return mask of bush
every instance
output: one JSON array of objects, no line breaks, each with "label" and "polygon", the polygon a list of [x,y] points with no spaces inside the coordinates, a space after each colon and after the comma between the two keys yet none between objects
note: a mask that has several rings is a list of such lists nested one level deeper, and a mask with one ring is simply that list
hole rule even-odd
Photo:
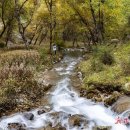
[{"label": "bush", "polygon": [[20,50],[17,50],[13,51],[9,51],[1,54],[0,57],[0,65],[5,66],[5,65],[10,66],[15,65],[13,64],[18,65],[22,64],[26,65],[30,64],[32,65],[39,64],[40,60],[40,56],[38,52],[36,51],[30,51],[24,50],[26,51]]},{"label": "bush", "polygon": [[5,47],[5,43],[1,42],[0,43],[0,48],[4,48]]},{"label": "bush", "polygon": [[[50,55],[48,55],[48,49],[44,48],[41,48],[37,50],[21,50],[7,51],[5,50],[1,53],[0,58],[0,114],[2,113],[6,113],[7,109],[9,111],[19,110],[19,109],[23,111],[24,110],[28,110],[25,108],[33,108],[40,104],[41,98],[43,95],[45,91],[45,85],[44,87],[41,83],[40,85],[36,76],[38,75],[38,70],[39,68],[43,70],[47,67],[49,67],[47,65],[51,63],[50,60]],[[43,62],[43,66],[42,64]]]},{"label": "bush", "polygon": [[39,51],[40,57],[40,58],[42,61],[43,63],[46,59],[46,55],[48,54],[48,50],[44,49],[45,48],[41,48],[37,51]]},{"label": "bush", "polygon": [[91,64],[90,62],[91,66],[90,68],[92,71],[99,72],[103,70],[103,65],[100,61],[96,60],[92,59],[94,60],[91,60]]},{"label": "bush", "polygon": [[60,47],[65,47],[64,42],[61,40],[57,40],[56,43],[57,46]]},{"label": "bush", "polygon": [[124,75],[126,76],[130,75],[130,59],[126,60],[122,60],[121,63],[121,68]]},{"label": "bush", "polygon": [[124,44],[116,47],[116,49],[113,49],[110,45],[108,49],[108,46],[102,47],[102,46],[92,49],[94,50],[88,58],[87,60],[80,63],[80,69],[81,71],[84,75],[84,87],[88,87],[90,83],[94,84],[103,85],[122,86],[124,89],[124,85],[130,81],[130,44]]},{"label": "bush", "polygon": [[51,66],[51,62],[52,58],[51,60],[51,55],[49,55],[49,50],[45,48],[42,48],[38,49],[38,51],[40,56],[40,60],[42,65],[46,65],[47,67]]},{"label": "bush", "polygon": [[[36,105],[32,102],[39,100],[44,93],[44,87],[38,83],[34,76],[35,72],[35,71],[33,68],[29,67],[22,66],[24,67],[16,66],[12,66],[11,68],[7,67],[2,67],[0,70],[0,107],[5,113],[7,109],[12,111],[18,105],[22,103],[24,107],[28,100],[28,102],[33,104],[33,106],[32,107]],[[20,102],[21,98],[24,101]]]},{"label": "bush", "polygon": [[106,65],[112,65],[114,63],[114,59],[111,53],[107,51],[103,51],[105,52],[101,53],[100,57],[99,57],[101,62]]},{"label": "bush", "polygon": [[[27,50],[26,46],[23,44],[14,44],[10,46],[7,48],[10,50]],[[30,49],[34,49],[34,46],[30,45],[29,48]]]}]

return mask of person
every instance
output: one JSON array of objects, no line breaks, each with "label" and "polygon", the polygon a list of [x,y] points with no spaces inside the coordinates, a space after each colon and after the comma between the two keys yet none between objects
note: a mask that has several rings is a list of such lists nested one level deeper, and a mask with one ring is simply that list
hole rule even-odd
[{"label": "person", "polygon": [[58,46],[54,43],[52,48],[54,52],[55,56],[56,55],[57,47]]}]

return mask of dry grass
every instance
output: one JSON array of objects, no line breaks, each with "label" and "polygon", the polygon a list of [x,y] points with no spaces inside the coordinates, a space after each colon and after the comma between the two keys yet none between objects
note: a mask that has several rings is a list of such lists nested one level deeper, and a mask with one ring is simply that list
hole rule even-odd
[{"label": "dry grass", "polygon": [[34,50],[29,51],[25,50],[16,50],[14,51],[8,51],[4,53],[3,52],[0,56],[0,65],[3,66],[7,66],[11,67],[13,65],[17,65],[19,66],[21,64],[27,65],[30,64],[34,64],[32,65],[37,64],[40,62],[40,56],[38,52]]},{"label": "dry grass", "polygon": [[[27,101],[31,103],[35,106],[34,102],[36,103],[39,98],[44,94],[44,86],[42,90],[42,86],[38,84],[34,77],[35,69],[31,67],[19,66],[13,66],[9,68],[7,67],[2,67],[0,70],[0,104],[1,112],[6,112],[6,110],[11,110],[11,111],[15,109],[18,105],[23,104],[23,105],[27,104]],[[32,105],[31,107],[33,107]],[[24,101],[21,101],[22,100]]]},{"label": "dry grass", "polygon": [[[7,51],[3,52],[3,50],[0,55],[0,114],[4,113],[8,111],[12,111],[18,107],[19,105],[23,108],[20,109],[24,109],[23,106],[30,107],[34,107],[39,103],[38,100],[43,96],[44,92],[44,86],[40,85],[35,78],[35,75],[37,71],[37,66],[42,66],[43,61],[39,52],[35,50],[15,50],[13,51]],[[45,56],[46,58],[46,53]]]},{"label": "dry grass", "polygon": [[[26,48],[24,44],[13,44],[9,46],[8,46],[7,50],[26,50]],[[36,47],[32,45],[31,46],[30,44],[29,49],[34,49]]]},{"label": "dry grass", "polygon": [[40,102],[43,96],[45,91],[45,87],[41,84],[39,84],[37,80],[35,78],[36,68],[32,66],[25,66],[21,64],[20,66],[14,65],[13,65],[10,67],[7,66],[3,67],[0,68],[0,117],[4,113],[8,114],[8,112],[17,111],[15,112],[27,110],[30,108],[33,108],[37,106],[41,105]]},{"label": "dry grass", "polygon": [[45,46],[35,47],[35,50],[28,50],[22,49],[25,47],[20,45],[21,46],[14,46],[13,48],[9,49],[0,49],[0,116],[2,116],[1,114],[8,112],[11,112],[17,109],[20,109],[20,111],[24,110],[38,106],[44,94],[47,90],[46,87],[48,86],[44,86],[38,83],[36,79],[39,70],[40,70],[44,71],[47,67],[48,68],[52,67],[53,60],[62,56],[59,52],[56,57],[51,56],[48,52],[48,45],[47,47]]}]

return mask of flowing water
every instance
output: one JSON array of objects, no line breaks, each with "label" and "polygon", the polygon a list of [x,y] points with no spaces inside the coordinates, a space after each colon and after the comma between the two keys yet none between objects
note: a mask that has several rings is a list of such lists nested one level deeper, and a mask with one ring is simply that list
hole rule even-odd
[{"label": "flowing water", "polygon": [[[106,108],[103,104],[98,104],[84,98],[79,97],[79,95],[75,92],[71,83],[71,79],[70,76],[75,73],[74,69],[77,63],[80,62],[81,58],[77,57],[65,56],[65,58],[58,64],[53,68],[53,71],[56,71],[60,77],[60,78],[55,87],[54,91],[48,93],[49,97],[49,101],[52,106],[53,109],[49,112],[39,115],[37,113],[38,109],[30,111],[34,114],[34,120],[27,120],[23,115],[23,113],[18,113],[8,117],[3,117],[0,121],[0,130],[8,130],[7,127],[8,123],[18,123],[25,124],[27,128],[27,129],[31,130],[34,129],[38,129],[46,126],[48,122],[52,122],[52,126],[56,126],[56,123],[60,122],[62,126],[66,127],[67,130],[82,130],[80,129],[87,130],[92,130],[93,126],[112,126],[111,130],[130,130],[130,126],[129,128],[122,124],[115,124],[117,115],[108,108]],[[76,127],[70,127],[68,121],[69,116],[71,115],[75,115],[76,114],[85,115],[83,116],[88,120],[89,120],[88,128],[83,128],[83,124],[80,125],[82,126]],[[61,114],[60,118],[56,120],[50,117],[50,113],[54,113],[55,112],[62,112],[66,114]]]}]

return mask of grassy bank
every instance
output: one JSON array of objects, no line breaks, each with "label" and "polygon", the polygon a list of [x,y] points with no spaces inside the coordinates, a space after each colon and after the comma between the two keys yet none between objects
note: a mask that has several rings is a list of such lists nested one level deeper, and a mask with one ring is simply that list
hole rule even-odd
[{"label": "grassy bank", "polygon": [[41,84],[39,84],[36,77],[38,73],[38,72],[43,71],[46,69],[48,69],[52,68],[54,58],[56,60],[62,56],[59,52],[55,57],[52,57],[48,52],[48,48],[46,47],[36,47],[29,50],[24,49],[24,47],[13,47],[13,49],[1,49],[0,54],[0,116],[1,116],[5,113],[7,114],[11,112],[14,112],[28,110],[40,105],[42,99],[45,93],[49,88],[49,86],[45,86]]},{"label": "grassy bank", "polygon": [[118,88],[123,90],[124,91],[129,94],[130,90],[130,43],[126,43],[126,44],[114,46],[115,45],[109,45],[104,46],[102,45],[97,47],[93,47],[93,51],[91,53],[87,54],[86,55],[86,60],[80,63],[79,68],[83,74],[84,76],[83,83],[83,88],[87,89],[88,90],[94,87],[91,86],[97,86],[99,87],[98,91],[101,87],[103,90],[106,86],[106,91],[110,91],[109,90],[111,86],[113,89],[113,91],[118,91]]}]

